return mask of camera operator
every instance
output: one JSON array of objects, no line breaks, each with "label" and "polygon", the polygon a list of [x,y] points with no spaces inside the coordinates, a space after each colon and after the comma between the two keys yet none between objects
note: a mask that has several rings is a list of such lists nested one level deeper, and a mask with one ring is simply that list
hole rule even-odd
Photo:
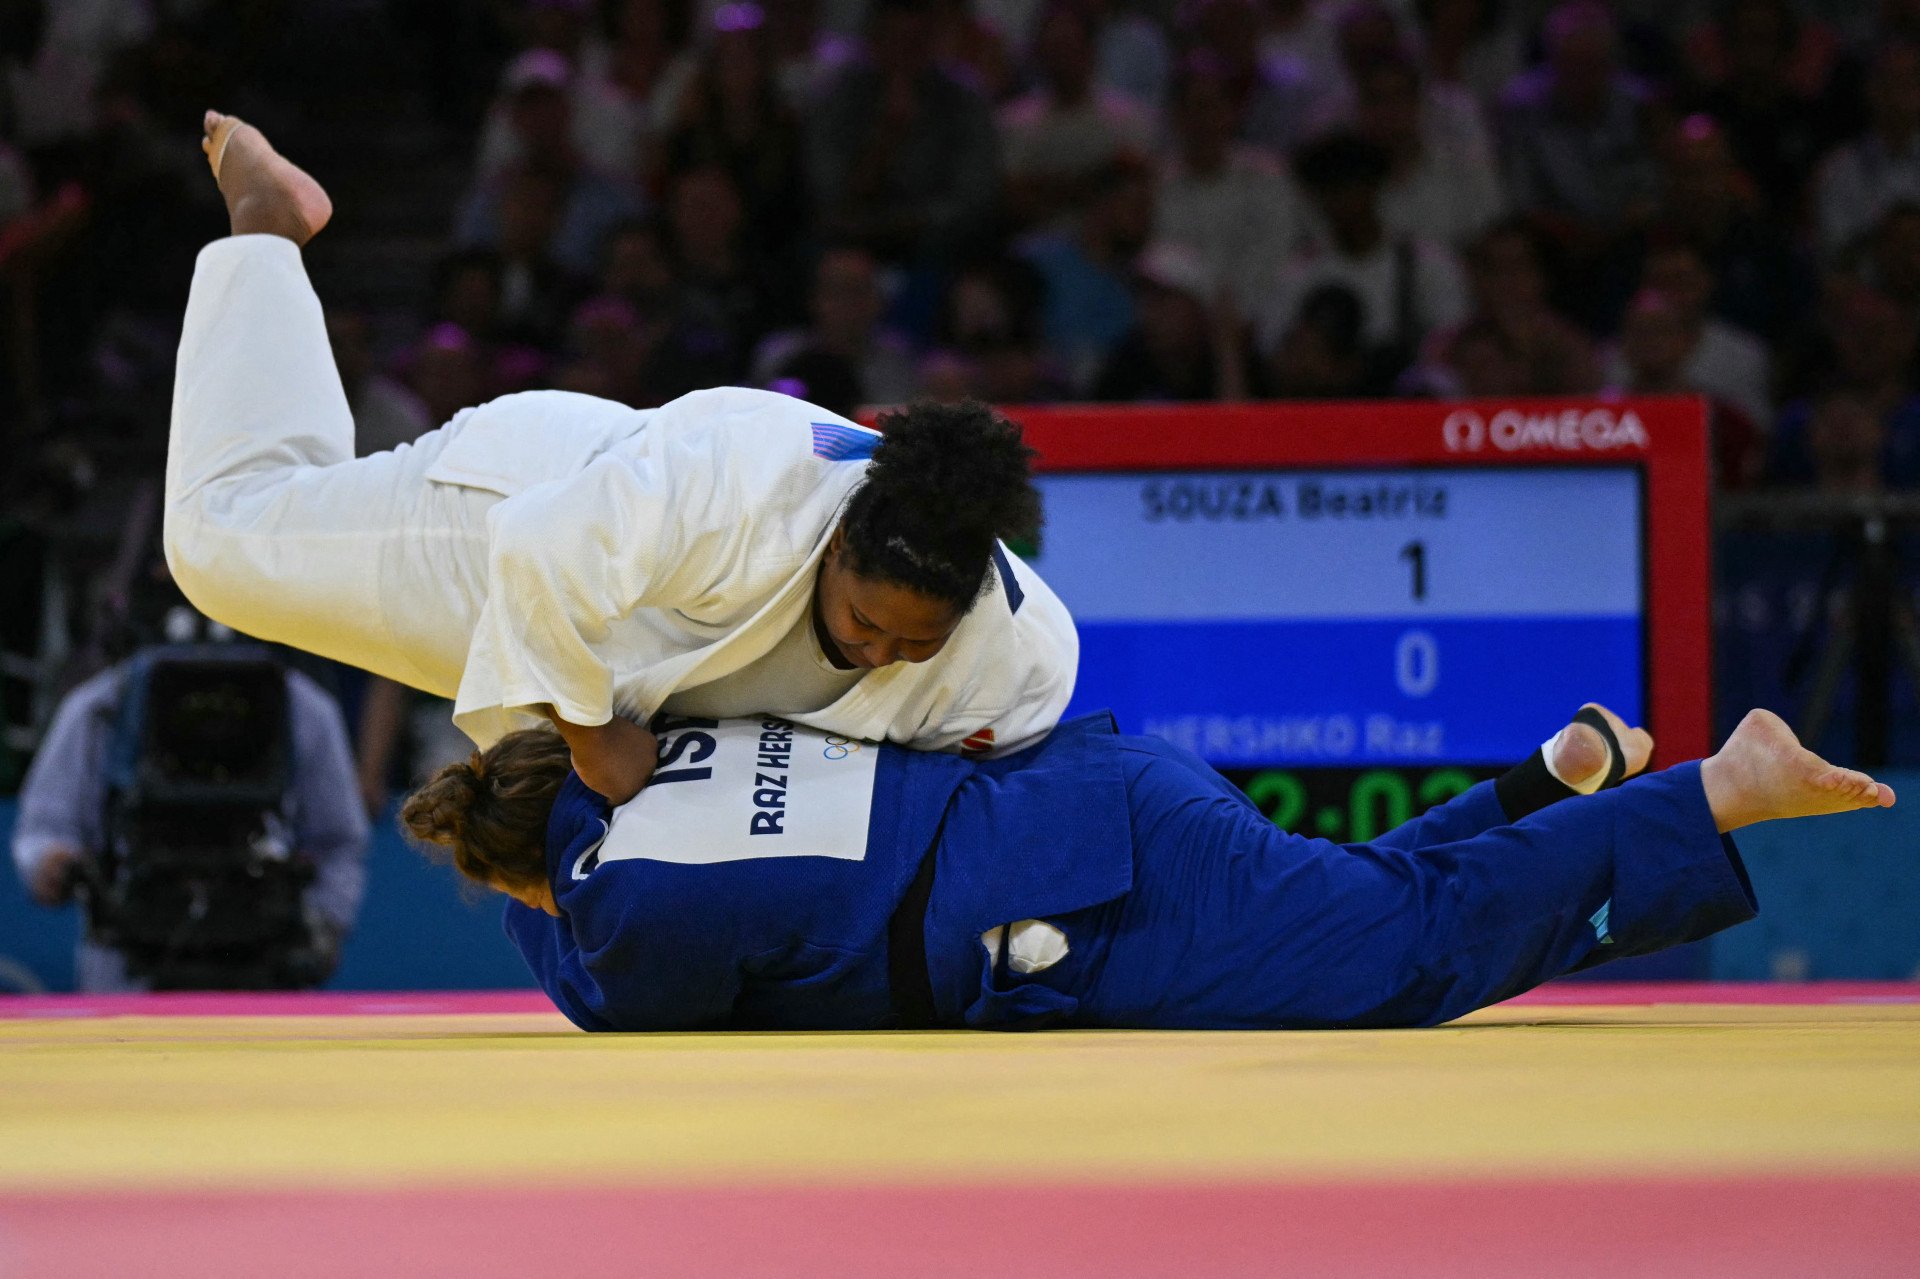
[{"label": "camera operator", "polygon": [[[62,702],[21,789],[13,852],[23,884],[40,904],[59,907],[81,890],[88,921],[75,958],[77,989],[99,993],[165,988],[290,988],[318,985],[331,974],[363,893],[368,831],[341,709],[313,679],[272,662],[263,646],[240,644],[149,646],[75,688]],[[172,639],[189,638],[200,619],[178,609],[167,618]],[[185,711],[169,707],[154,672],[171,669]],[[144,797],[164,793],[165,816],[148,821],[138,808]],[[268,694],[260,708],[234,701],[248,680]],[[162,766],[130,754],[130,730],[147,754],[171,752]],[[210,766],[190,758],[211,736],[211,751],[228,755]],[[254,720],[262,748],[228,730]],[[185,740],[187,745],[155,746],[161,729]],[[232,802],[230,791],[252,796],[254,812]],[[212,671],[212,687],[196,689],[191,678]],[[155,725],[129,730],[141,713]],[[160,782],[128,785],[128,775]],[[146,878],[129,880],[130,865]]]}]

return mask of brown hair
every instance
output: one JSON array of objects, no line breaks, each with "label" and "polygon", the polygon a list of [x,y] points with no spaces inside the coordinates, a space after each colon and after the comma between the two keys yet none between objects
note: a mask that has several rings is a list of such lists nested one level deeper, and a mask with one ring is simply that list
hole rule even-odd
[{"label": "brown hair", "polygon": [[417,842],[447,849],[456,871],[471,881],[492,888],[527,889],[546,882],[545,834],[552,805],[571,767],[569,748],[555,731],[539,728],[512,732],[465,762],[447,765],[405,801],[400,814],[405,831]]}]

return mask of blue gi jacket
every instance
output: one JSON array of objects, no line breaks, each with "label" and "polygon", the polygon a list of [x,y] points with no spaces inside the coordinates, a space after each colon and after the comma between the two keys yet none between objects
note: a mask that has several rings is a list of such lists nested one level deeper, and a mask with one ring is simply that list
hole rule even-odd
[{"label": "blue gi jacket", "polygon": [[596,863],[593,853],[612,813],[604,800],[570,775],[555,804],[548,831],[548,871],[562,919],[509,902],[505,926],[547,993],[574,1023],[588,1030],[755,1028],[878,1028],[893,1023],[887,976],[887,922],[935,841],[942,849],[933,891],[944,926],[928,947],[978,947],[977,934],[1002,923],[1091,907],[1127,893],[1133,872],[1127,801],[1112,718],[1104,713],[1063,724],[1042,743],[990,762],[882,746],[875,778],[864,858],[797,856],[692,864],[636,858]]}]

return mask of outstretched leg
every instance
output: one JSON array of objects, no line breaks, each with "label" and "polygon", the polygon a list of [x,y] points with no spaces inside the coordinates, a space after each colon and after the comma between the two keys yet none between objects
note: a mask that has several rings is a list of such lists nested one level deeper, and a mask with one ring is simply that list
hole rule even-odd
[{"label": "outstretched leg", "polygon": [[1891,804],[1892,792],[1853,771],[1834,768],[1802,748],[1776,717],[1757,711],[1711,760],[1662,771],[1612,790],[1566,800],[1512,825],[1416,850],[1374,844],[1341,846],[1286,834],[1207,794],[1151,751],[1129,753],[1127,777],[1136,847],[1134,889],[1117,902],[1060,922],[1077,956],[1035,977],[1080,999],[1079,1025],[1178,1027],[1416,1026],[1444,1022],[1578,968],[1700,939],[1753,916],[1756,902],[1728,831],[1756,821]]},{"label": "outstretched leg", "polygon": [[276,153],[255,128],[209,112],[205,147],[230,211],[235,235],[206,246],[197,262],[179,350],[166,476],[165,549],[176,580],[196,608],[243,633],[292,645],[449,697],[456,688],[484,587],[485,513],[492,496],[428,484],[423,474],[444,444],[444,430],[413,446],[355,461],[353,418],[331,352],[321,307],[304,271],[299,246],[326,224],[332,206],[316,181]]}]

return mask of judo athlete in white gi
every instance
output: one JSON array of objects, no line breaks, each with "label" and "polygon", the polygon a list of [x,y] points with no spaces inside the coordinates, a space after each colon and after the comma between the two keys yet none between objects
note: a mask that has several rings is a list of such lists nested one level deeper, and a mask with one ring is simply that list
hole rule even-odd
[{"label": "judo athlete in white gi", "polygon": [[481,746],[545,716],[563,733],[583,780],[616,803],[635,795],[654,769],[654,739],[641,725],[658,711],[715,716],[769,711],[847,737],[982,754],[1015,750],[1050,730],[1072,694],[1079,645],[1068,613],[1044,583],[999,542],[1038,523],[1038,503],[1017,429],[981,406],[918,406],[890,417],[885,437],[793,398],[741,388],[697,392],[650,412],[562,391],[521,393],[467,411],[415,443],[355,461],[352,420],[299,249],[331,216],[326,194],[248,126],[209,112],[207,146],[236,234],[206,247],[198,259],[180,347],[166,480],[165,548],[177,582],[200,610],[236,630],[342,661],[455,700],[454,721]]},{"label": "judo athlete in white gi", "polygon": [[[1448,1020],[1564,973],[1698,939],[1754,916],[1757,903],[1729,832],[1759,820],[1891,805],[1892,790],[1805,751],[1778,717],[1756,710],[1712,758],[1577,794],[1645,767],[1652,741],[1615,720],[1572,724],[1545,747],[1573,787],[1522,766],[1369,843],[1342,845],[1282,832],[1199,758],[1159,738],[1118,736],[1104,714],[1065,722],[1036,747],[986,762],[845,741],[771,718],[663,724],[663,740],[699,742],[702,764],[613,808],[568,773],[565,743],[545,729],[515,734],[438,776],[405,803],[402,820],[416,838],[448,848],[463,875],[510,894],[505,927],[558,1008],[585,1030],[1133,1027],[1174,1029],[1429,1025]],[[1582,765],[1569,758],[1599,744],[1595,726],[1618,744]]]}]

